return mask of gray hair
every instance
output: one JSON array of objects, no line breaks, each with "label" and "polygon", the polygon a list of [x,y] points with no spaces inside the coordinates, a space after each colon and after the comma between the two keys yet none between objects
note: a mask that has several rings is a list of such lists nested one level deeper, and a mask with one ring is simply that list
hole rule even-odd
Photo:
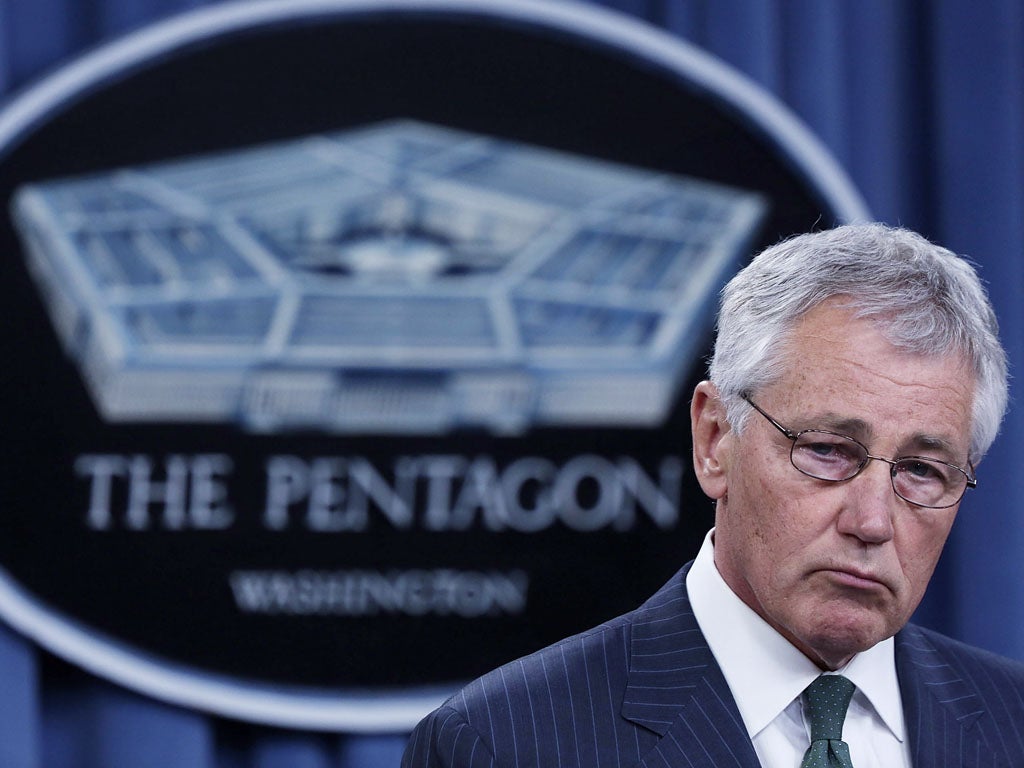
[{"label": "gray hair", "polygon": [[708,373],[726,405],[728,421],[739,432],[750,412],[740,395],[754,392],[783,376],[787,363],[785,344],[794,325],[803,314],[831,297],[842,295],[856,316],[871,319],[890,343],[909,352],[934,356],[961,354],[976,374],[972,411],[971,461],[977,464],[994,440],[1006,408],[1008,395],[1006,354],[999,341],[996,316],[974,268],[966,260],[908,230],[875,223],[847,225],[821,232],[792,237],[761,252],[723,288],[718,321],[718,334]]}]

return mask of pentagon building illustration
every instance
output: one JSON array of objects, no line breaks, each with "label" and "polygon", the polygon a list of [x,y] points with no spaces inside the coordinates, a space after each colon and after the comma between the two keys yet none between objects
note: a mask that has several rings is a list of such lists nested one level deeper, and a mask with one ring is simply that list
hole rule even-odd
[{"label": "pentagon building illustration", "polygon": [[535,426],[656,426],[665,419],[706,338],[718,290],[745,256],[767,208],[761,196],[692,179],[643,170],[402,119],[252,148],[22,186],[11,210],[31,269],[62,344],[78,366],[99,413],[110,422],[229,422],[257,432],[312,430],[342,433],[431,433],[467,427],[514,435]]}]

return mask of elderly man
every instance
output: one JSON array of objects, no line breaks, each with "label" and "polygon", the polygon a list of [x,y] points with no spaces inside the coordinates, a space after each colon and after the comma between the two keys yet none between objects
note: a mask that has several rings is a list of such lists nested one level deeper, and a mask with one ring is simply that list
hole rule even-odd
[{"label": "elderly man", "polygon": [[928,583],[963,496],[976,483],[975,469],[997,432],[1007,401],[1006,365],[993,312],[974,270],[963,260],[908,231],[871,224],[846,226],[785,241],[759,255],[725,287],[709,379],[696,386],[691,407],[694,469],[703,491],[716,502],[715,524],[697,557],[639,609],[497,670],[469,685],[420,723],[410,740],[403,766],[579,766],[767,766],[772,768],[1024,765],[1024,666],[907,623]]}]

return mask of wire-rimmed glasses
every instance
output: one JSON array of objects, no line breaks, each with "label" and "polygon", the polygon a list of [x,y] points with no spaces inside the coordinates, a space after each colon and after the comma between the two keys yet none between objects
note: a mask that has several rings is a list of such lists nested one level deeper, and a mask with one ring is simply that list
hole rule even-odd
[{"label": "wire-rimmed glasses", "polygon": [[755,403],[745,392],[741,397],[779,431],[791,441],[790,459],[793,466],[802,473],[813,478],[833,482],[842,482],[856,477],[872,459],[889,464],[892,487],[897,496],[916,506],[938,509],[951,507],[959,502],[968,488],[975,488],[977,484],[973,469],[969,472],[953,464],[929,457],[909,456],[892,459],[871,455],[865,446],[850,436],[825,430],[809,429],[794,432],[781,424]]}]

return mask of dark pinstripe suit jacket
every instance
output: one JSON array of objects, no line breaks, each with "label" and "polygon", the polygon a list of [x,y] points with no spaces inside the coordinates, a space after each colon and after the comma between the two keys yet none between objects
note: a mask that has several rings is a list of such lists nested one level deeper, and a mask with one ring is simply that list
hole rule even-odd
[{"label": "dark pinstripe suit jacket", "polygon": [[[727,684],[694,618],[685,587],[686,567],[639,609],[493,671],[467,686],[419,724],[411,736],[402,764],[403,768],[468,767],[544,768],[732,767],[757,768],[759,763]],[[914,768],[1024,766],[1024,665],[962,644],[911,624],[896,636],[896,660]]]}]

